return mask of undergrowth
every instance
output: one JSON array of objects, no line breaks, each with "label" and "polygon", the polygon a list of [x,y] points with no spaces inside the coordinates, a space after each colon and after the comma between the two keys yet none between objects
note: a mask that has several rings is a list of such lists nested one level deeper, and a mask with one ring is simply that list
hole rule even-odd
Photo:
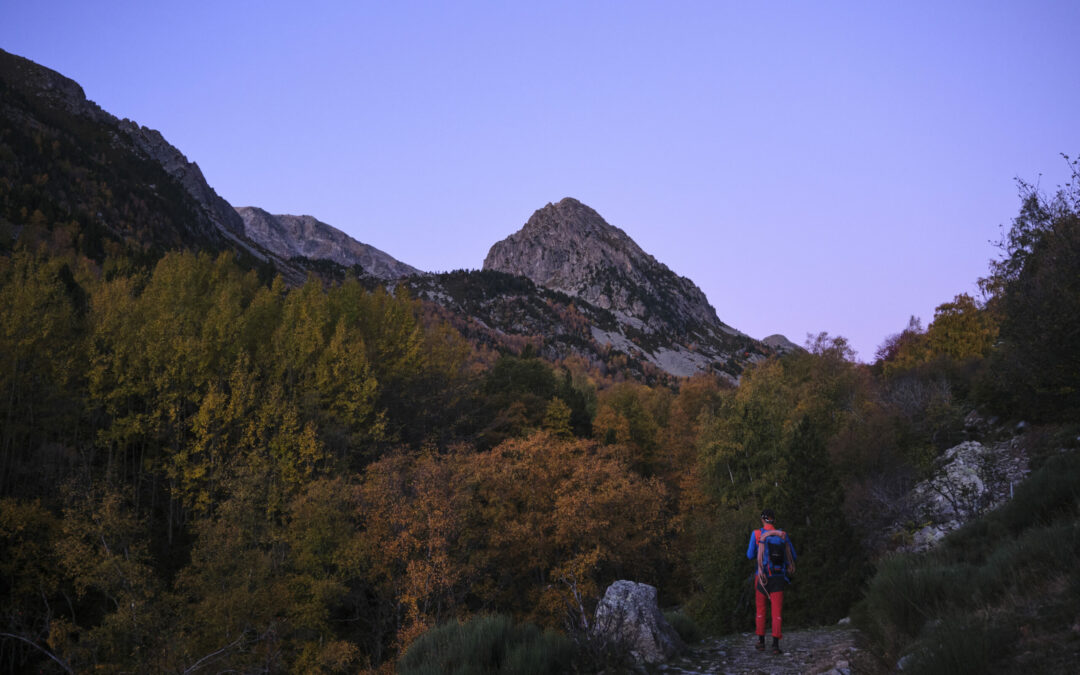
[{"label": "undergrowth", "polygon": [[541,632],[534,624],[515,624],[511,618],[503,615],[488,615],[473,618],[463,624],[455,620],[439,626],[418,637],[397,664],[400,675],[480,675],[508,673],[524,675],[552,675],[571,671],[575,652],[574,645],[568,638],[552,631]]},{"label": "undergrowth", "polygon": [[1075,563],[1080,551],[1080,453],[1073,451],[1051,457],[1019,487],[1011,501],[948,536],[936,550],[925,554],[900,554],[882,560],[853,616],[884,656],[902,663],[904,673],[970,673],[1009,672],[1018,669],[1041,672],[1070,672],[1076,663],[1066,656],[1080,654],[1080,636],[1073,628],[1080,620],[1080,570]]}]

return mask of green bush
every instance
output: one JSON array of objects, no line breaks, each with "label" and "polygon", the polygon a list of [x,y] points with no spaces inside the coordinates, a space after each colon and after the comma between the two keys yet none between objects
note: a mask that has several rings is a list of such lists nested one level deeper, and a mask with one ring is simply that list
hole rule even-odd
[{"label": "green bush", "polygon": [[990,671],[993,663],[1008,651],[1011,640],[1009,631],[968,615],[950,614],[927,625],[917,644],[917,648],[905,664],[903,670],[918,675],[981,675]]},{"label": "green bush", "polygon": [[960,603],[970,591],[971,568],[965,564],[953,565],[929,564],[916,556],[900,555],[882,561],[875,576],[871,581],[862,600],[856,608],[855,617],[878,643],[882,643],[890,653],[897,653],[920,634],[926,622],[952,603]]},{"label": "green bush", "polygon": [[1080,537],[1075,524],[1061,523],[1050,526],[1031,529],[1014,539],[1001,542],[978,569],[973,579],[975,588],[982,599],[991,600],[1010,589],[1016,588],[1021,589],[1062,572],[1065,566],[1062,561],[1075,561],[1080,550]]},{"label": "green bush", "polygon": [[404,675],[480,675],[502,673],[518,675],[542,675],[568,672],[576,652],[569,639],[552,631],[541,632],[534,624],[515,624],[509,617],[502,615],[489,615],[474,618],[463,624],[455,620],[434,628],[417,639],[398,662],[398,672]]},{"label": "green bush", "polygon": [[694,620],[681,611],[672,611],[664,613],[665,618],[668,622],[675,630],[683,641],[688,644],[692,644],[698,642],[704,637],[704,633]]}]

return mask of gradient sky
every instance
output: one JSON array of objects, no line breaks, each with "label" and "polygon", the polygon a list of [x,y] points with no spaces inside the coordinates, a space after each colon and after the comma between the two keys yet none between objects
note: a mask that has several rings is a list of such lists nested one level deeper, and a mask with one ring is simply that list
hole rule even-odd
[{"label": "gradient sky", "polygon": [[779,332],[798,343],[820,330],[847,337],[864,361],[914,314],[929,324],[935,307],[962,292],[975,293],[1002,231],[1018,210],[1017,176],[1053,191],[1068,175],[1060,153],[1080,154],[1080,68],[1076,51],[1080,2],[448,2],[150,2],[5,0],[0,3],[0,47],[70,76],[105,110],[158,130],[202,169],[210,185],[234,206],[256,205],[273,213],[310,214],[418,268],[435,271],[479,268],[490,246],[520,228],[536,208],[570,195],[591,206],[659,260],[701,286],[723,321],[757,338]]}]

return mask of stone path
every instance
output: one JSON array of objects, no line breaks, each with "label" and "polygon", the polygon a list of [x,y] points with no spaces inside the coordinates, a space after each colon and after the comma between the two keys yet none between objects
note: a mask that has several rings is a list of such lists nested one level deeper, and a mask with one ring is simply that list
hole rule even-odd
[{"label": "stone path", "polygon": [[767,648],[765,652],[756,651],[756,636],[750,633],[707,639],[691,647],[683,656],[652,669],[651,673],[667,675],[735,675],[765,674],[788,675],[800,674],[813,675],[877,675],[888,671],[874,657],[859,646],[859,632],[854,628],[840,626],[787,632],[781,644],[784,653],[775,656],[769,649],[771,638],[767,638]]}]

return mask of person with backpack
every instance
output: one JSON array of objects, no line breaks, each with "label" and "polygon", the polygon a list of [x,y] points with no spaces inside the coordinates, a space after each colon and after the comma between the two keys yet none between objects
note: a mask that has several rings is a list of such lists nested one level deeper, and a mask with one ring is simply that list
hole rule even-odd
[{"label": "person with backpack", "polygon": [[765,629],[766,603],[771,604],[772,632],[772,650],[775,655],[783,652],[780,647],[783,597],[784,590],[790,582],[790,576],[794,574],[796,554],[790,540],[785,532],[775,527],[775,513],[770,509],[764,509],[761,514],[762,527],[752,532],[747,551],[747,558],[758,561],[753,579],[756,602],[756,633],[758,637],[757,651],[765,650]]}]

